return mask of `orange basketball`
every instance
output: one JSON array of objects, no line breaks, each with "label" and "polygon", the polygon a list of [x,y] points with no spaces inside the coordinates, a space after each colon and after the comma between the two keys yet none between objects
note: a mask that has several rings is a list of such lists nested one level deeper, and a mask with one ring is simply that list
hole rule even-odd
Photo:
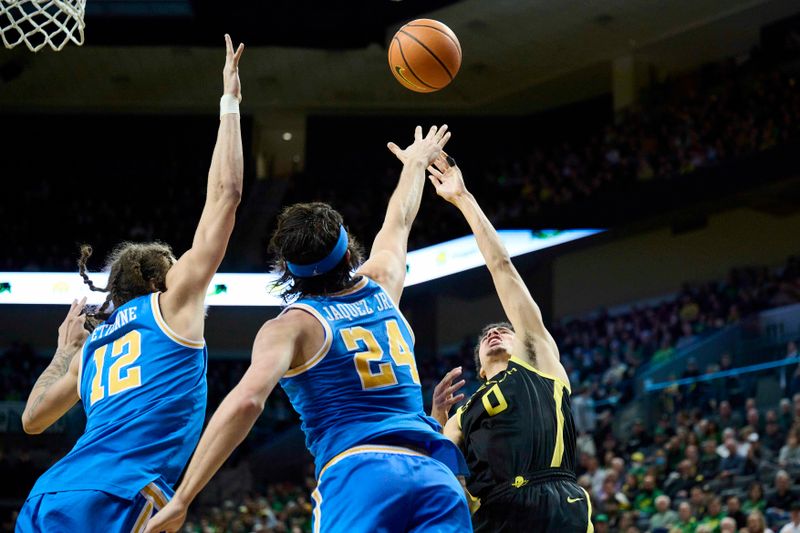
[{"label": "orange basketball", "polygon": [[462,58],[461,46],[454,32],[443,23],[429,19],[418,19],[404,25],[395,35],[390,44],[388,54],[389,65],[395,78],[405,87],[417,92],[427,93],[437,91],[448,85],[455,77],[460,67]]}]

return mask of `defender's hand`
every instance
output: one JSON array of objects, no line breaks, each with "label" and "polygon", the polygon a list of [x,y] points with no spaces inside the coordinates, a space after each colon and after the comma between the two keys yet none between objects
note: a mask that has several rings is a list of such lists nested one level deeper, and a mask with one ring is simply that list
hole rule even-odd
[{"label": "defender's hand", "polygon": [[433,125],[427,134],[423,139],[421,125],[415,128],[414,142],[405,149],[400,149],[394,142],[389,142],[387,146],[391,152],[395,154],[400,161],[405,165],[412,161],[421,161],[426,167],[430,165],[438,158],[441,153],[443,148],[450,138],[451,134],[447,130],[447,125],[443,125],[440,129]]},{"label": "defender's hand", "polygon": [[460,169],[456,166],[450,166],[445,157],[439,157],[432,166],[428,168],[430,173],[429,178],[436,190],[437,194],[447,201],[451,203],[455,204],[458,199],[468,194]]},{"label": "defender's hand", "polygon": [[443,427],[447,422],[450,409],[465,397],[463,393],[455,395],[453,394],[463,387],[465,383],[463,379],[455,383],[452,382],[462,374],[462,367],[457,367],[448,372],[434,389],[431,416],[437,420]]},{"label": "defender's hand", "polygon": [[241,101],[241,86],[238,71],[238,64],[244,49],[244,44],[241,42],[234,53],[232,42],[230,37],[227,33],[225,36],[226,46],[226,60],[223,73],[224,94],[231,94]]},{"label": "defender's hand", "polygon": [[171,533],[179,531],[186,519],[187,507],[174,497],[167,505],[156,513],[148,522],[144,533],[160,533],[165,531]]},{"label": "defender's hand", "polygon": [[69,353],[79,350],[83,345],[88,335],[88,333],[84,327],[84,323],[86,319],[86,315],[81,314],[86,302],[86,296],[79,301],[74,299],[64,320],[58,329],[58,340],[57,349],[60,351],[65,351]]}]

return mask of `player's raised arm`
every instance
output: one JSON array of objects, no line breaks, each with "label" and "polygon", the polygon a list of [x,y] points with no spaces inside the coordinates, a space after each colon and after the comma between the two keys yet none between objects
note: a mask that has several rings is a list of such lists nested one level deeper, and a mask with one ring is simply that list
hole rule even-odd
[{"label": "player's raised arm", "polygon": [[411,227],[419,209],[425,180],[425,170],[438,157],[451,135],[444,124],[440,129],[433,125],[425,137],[422,136],[422,128],[418,125],[415,130],[414,142],[405,149],[401,149],[393,142],[388,143],[388,147],[404,165],[397,186],[389,201],[384,222],[373,243],[369,259],[359,268],[359,273],[367,276],[376,281],[386,289],[395,302],[399,302],[403,289],[406,270],[407,243]]},{"label": "player's raised arm", "polygon": [[67,315],[58,329],[58,345],[53,359],[37,380],[30,394],[22,416],[22,423],[24,431],[29,434],[38,434],[45,430],[67,412],[79,400],[77,380],[81,349],[88,333],[84,328],[85,316],[81,314],[86,298],[80,301],[74,300]]},{"label": "player's raised arm", "polygon": [[532,297],[527,287],[512,262],[509,254],[496,231],[471,193],[466,189],[461,172],[457,166],[452,166],[442,157],[436,161],[436,168],[431,167],[430,179],[436,188],[437,194],[458,208],[463,214],[474,234],[479,248],[490,272],[503,308],[515,331],[515,339],[511,354],[521,358],[525,357],[528,362],[542,371],[561,378],[568,383],[568,376],[559,361],[557,345],[545,327],[540,309]]},{"label": "player's raised arm", "polygon": [[202,337],[202,317],[198,320],[193,312],[187,317],[175,315],[188,306],[191,311],[202,310],[207,287],[224,257],[235,219],[235,213],[241,199],[243,176],[243,154],[238,106],[241,99],[241,89],[238,72],[238,64],[244,49],[243,43],[234,51],[230,37],[226,35],[226,59],[223,71],[224,93],[220,105],[220,125],[208,175],[207,198],[194,237],[192,246],[169,271],[166,280],[167,290],[161,302],[164,313],[173,328],[183,335],[194,339]]}]

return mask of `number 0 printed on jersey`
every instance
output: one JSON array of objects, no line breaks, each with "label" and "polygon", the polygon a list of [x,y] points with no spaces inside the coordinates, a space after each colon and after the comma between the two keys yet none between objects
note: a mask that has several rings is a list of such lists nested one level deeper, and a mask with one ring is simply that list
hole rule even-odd
[{"label": "number 0 printed on jersey", "polygon": [[[115,395],[124,391],[141,386],[141,366],[132,366],[141,354],[141,335],[139,331],[133,330],[115,341],[110,346],[106,345],[99,348],[93,353],[93,360],[96,370],[92,385],[90,400],[90,405],[94,405],[98,401],[106,397]],[[103,385],[104,370],[109,362],[107,387]],[[111,355],[109,361],[108,359],[109,347]]]},{"label": "number 0 printed on jersey", "polygon": [[389,345],[389,351],[391,362],[380,362],[377,366],[377,372],[373,372],[371,364],[383,360],[385,352],[371,331],[360,326],[341,330],[342,339],[347,349],[351,351],[360,349],[360,342],[367,350],[356,352],[354,358],[354,363],[364,390],[390,386],[398,384],[395,367],[408,366],[412,378],[415,383],[420,383],[413,353],[409,348],[402,335],[397,320],[388,320],[386,324],[386,332]]}]

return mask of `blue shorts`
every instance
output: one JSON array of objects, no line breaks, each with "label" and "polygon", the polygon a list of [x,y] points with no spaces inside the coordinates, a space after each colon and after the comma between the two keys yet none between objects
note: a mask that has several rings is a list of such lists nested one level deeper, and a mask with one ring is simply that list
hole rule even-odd
[{"label": "blue shorts", "polygon": [[28,498],[20,511],[15,528],[15,533],[138,533],[143,530],[150,517],[168,501],[162,492],[151,483],[132,500],[121,498],[105,492],[94,490],[78,490],[39,494]]},{"label": "blue shorts", "polygon": [[315,505],[313,515],[314,533],[359,532],[382,533],[463,533],[472,531],[471,517],[464,491],[452,471],[442,463],[425,455],[405,448],[379,445],[366,445],[353,448],[332,459],[321,471],[316,489],[312,495]]}]

